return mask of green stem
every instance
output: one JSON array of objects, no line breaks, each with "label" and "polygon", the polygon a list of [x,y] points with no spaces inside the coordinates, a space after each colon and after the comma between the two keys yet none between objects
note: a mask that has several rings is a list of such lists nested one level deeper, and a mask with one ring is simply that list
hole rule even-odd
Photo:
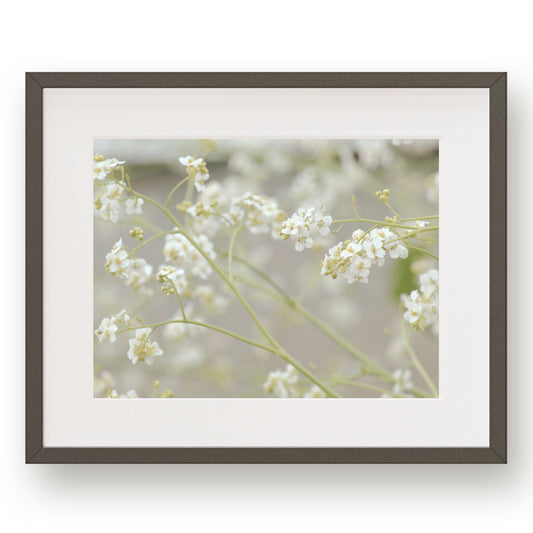
[{"label": "green stem", "polygon": [[384,389],[379,387],[364,383],[354,382],[346,380],[335,380],[334,383],[338,384],[358,387],[379,392],[383,394],[387,394],[395,397],[399,397],[393,394],[390,390]]},{"label": "green stem", "polygon": [[424,253],[432,257],[437,260],[439,260],[439,257],[431,252],[422,248],[410,245],[407,245],[407,248],[419,251],[420,252]]},{"label": "green stem", "polygon": [[165,208],[168,209],[171,199],[173,195],[178,189],[181,185],[189,180],[189,176],[187,176],[187,177],[180,181],[172,190],[169,194],[166,201]]},{"label": "green stem", "polygon": [[182,320],[177,320],[165,321],[153,324],[136,326],[122,329],[116,333],[119,334],[128,331],[132,331],[144,328],[152,328],[156,329],[164,325],[180,323],[195,325],[216,331],[232,337],[241,341],[269,352],[277,354],[275,349],[244,337],[238,334],[217,326],[201,322],[184,319]]},{"label": "green stem", "polygon": [[130,251],[130,255],[132,256],[140,249],[152,241],[160,237],[171,234],[176,234],[181,232],[177,230],[171,230],[173,231],[168,231],[160,233],[157,234],[151,237]]},{"label": "green stem", "polygon": [[[415,230],[416,228],[412,226],[402,225],[403,224],[385,222],[372,219],[368,219],[359,218],[355,219],[343,219],[333,220],[332,224],[352,222],[358,222],[369,223],[381,226],[392,227],[403,229]],[[434,226],[433,228],[438,229],[438,226]],[[414,220],[419,220],[418,218]]]},{"label": "green stem", "polygon": [[408,218],[403,218],[402,217],[401,222],[405,222],[423,220],[429,220],[438,219],[439,217],[439,215],[433,215],[429,216],[416,217]]},{"label": "green stem", "polygon": [[436,387],[433,381],[429,376],[420,362],[415,353],[409,341],[405,326],[404,320],[402,320],[402,336],[408,353],[414,366],[415,366],[422,377],[428,386],[432,393],[435,398],[438,397],[438,392]]},{"label": "green stem", "polygon": [[167,278],[168,280],[171,284],[173,288],[179,302],[180,307],[182,315],[184,320],[187,320],[186,315],[184,310],[184,306],[180,295],[173,281]]},{"label": "green stem", "polygon": [[228,262],[228,277],[233,283],[234,279],[232,267],[233,250],[235,241],[237,236],[240,232],[244,225],[241,224],[235,228],[232,233],[229,245],[227,254]]}]

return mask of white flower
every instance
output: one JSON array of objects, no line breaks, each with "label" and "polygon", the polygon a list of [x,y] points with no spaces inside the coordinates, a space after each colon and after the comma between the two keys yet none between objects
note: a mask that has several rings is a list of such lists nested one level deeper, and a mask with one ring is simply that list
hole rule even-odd
[{"label": "white flower", "polygon": [[161,356],[163,352],[156,341],[150,341],[149,337],[152,331],[150,328],[141,328],[136,330],[136,338],[130,339],[129,343],[130,347],[127,354],[132,363],[135,364],[139,361],[144,361],[149,365],[153,364],[154,357]]},{"label": "white flower", "polygon": [[131,287],[134,291],[138,291],[145,284],[150,280],[153,269],[152,265],[148,264],[144,258],[132,258],[126,271],[126,284]]},{"label": "white flower", "polygon": [[107,397],[110,398],[117,399],[115,398],[127,399],[138,398],[137,392],[133,389],[129,390],[126,394],[119,394],[114,388],[108,395]]},{"label": "white flower", "polygon": [[120,214],[120,200],[123,190],[121,186],[112,182],[111,184],[106,184],[103,191],[96,198],[94,204],[96,213],[104,220],[114,223],[118,222]]},{"label": "white flower", "polygon": [[438,312],[439,292],[438,288],[439,278],[437,270],[432,269],[419,277],[421,290],[414,290],[408,295],[404,294],[400,297],[405,309],[403,316],[404,320],[410,324],[415,330],[422,330],[431,325],[435,335],[438,331]]},{"label": "white flower", "polygon": [[130,198],[125,201],[126,212],[128,215],[141,214],[142,214],[142,208],[144,201],[142,198],[135,197],[137,198]]},{"label": "white flower", "polygon": [[100,343],[105,340],[109,340],[110,344],[116,341],[116,333],[119,329],[113,320],[114,319],[104,318],[101,322],[97,330],[94,331]]},{"label": "white flower", "polygon": [[107,339],[111,343],[115,342],[116,338],[116,332],[118,331],[118,327],[129,327],[131,324],[131,320],[125,309],[124,309],[110,318],[103,318],[95,333],[100,343]]},{"label": "white flower", "polygon": [[125,161],[120,161],[114,158],[110,159],[103,159],[103,156],[96,154],[94,158],[94,170],[93,175],[94,179],[101,180],[105,179],[112,171],[113,169],[125,164]]},{"label": "white flower", "polygon": [[164,284],[162,289],[165,293],[170,294],[174,293],[175,288],[179,294],[183,294],[186,291],[188,284],[184,269],[177,269],[170,265],[162,265],[156,279],[158,282]]},{"label": "white flower", "polygon": [[122,279],[127,279],[128,272],[128,268],[130,265],[130,260],[121,239],[118,240],[113,246],[111,251],[106,256],[106,262],[105,267],[108,272]]},{"label": "white flower", "polygon": [[312,237],[311,239],[308,234],[300,233],[296,239],[295,246],[296,251],[302,251],[306,248],[310,248],[312,246],[313,242]]},{"label": "white flower", "polygon": [[[165,237],[165,244],[163,250],[163,254],[168,262],[180,268],[184,269],[186,273],[190,273],[203,279],[207,279],[212,274],[212,270],[207,260],[189,240],[179,232],[175,234],[170,234]],[[208,258],[212,260],[216,258],[216,254],[212,243],[206,235],[202,234],[195,239],[196,244]]]},{"label": "white flower", "polygon": [[209,173],[205,163],[202,158],[195,159],[191,156],[184,157],[180,157],[179,160],[180,163],[187,168],[187,173],[192,180],[196,188],[199,192],[205,191],[205,183],[203,183],[209,179]]},{"label": "white flower", "polygon": [[276,200],[263,196],[247,192],[239,196],[235,197],[231,200],[231,205],[227,216],[236,224],[245,219],[244,225],[251,233],[258,234],[262,234],[270,232],[273,238],[279,238],[279,234],[282,222],[285,218],[284,212],[279,208]]},{"label": "white flower", "polygon": [[394,395],[400,395],[407,391],[410,391],[414,386],[411,377],[411,372],[409,369],[403,370],[399,369],[394,371],[392,375],[395,381],[392,391]]},{"label": "white flower", "polygon": [[308,392],[305,393],[303,397],[306,398],[326,398],[327,396],[321,388],[316,385],[313,385]]},{"label": "white flower", "polygon": [[325,207],[323,206],[314,212],[314,216],[313,221],[311,224],[311,231],[317,231],[323,236],[329,234],[330,230],[330,226],[332,222],[332,217],[326,213]]},{"label": "white flower", "polygon": [[272,393],[281,398],[287,398],[292,396],[296,396],[296,392],[293,386],[297,383],[299,377],[296,369],[291,365],[289,363],[284,371],[278,370],[269,373],[267,380],[263,385],[264,390],[268,393]]},{"label": "white flower", "polygon": [[439,283],[439,273],[436,269],[432,269],[420,276],[420,283],[421,291],[425,296],[429,297],[438,289]]},{"label": "white flower", "polygon": [[295,250],[302,251],[306,248],[310,248],[313,244],[312,233],[318,233],[323,236],[329,233],[332,220],[331,216],[327,215],[325,207],[317,209],[313,206],[306,208],[301,208],[289,218],[284,221],[279,232],[280,236],[284,239],[290,238],[295,241]]},{"label": "white flower", "polygon": [[352,283],[358,281],[364,283],[368,283],[368,277],[372,263],[370,259],[366,257],[360,255],[355,257],[354,255],[355,259],[347,269],[346,276],[348,283]]}]

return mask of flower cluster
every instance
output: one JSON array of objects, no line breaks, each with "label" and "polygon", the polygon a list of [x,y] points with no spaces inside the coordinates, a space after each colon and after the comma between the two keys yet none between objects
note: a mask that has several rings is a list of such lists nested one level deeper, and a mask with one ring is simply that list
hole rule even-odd
[{"label": "flower cluster", "polygon": [[324,206],[317,209],[316,207],[301,208],[289,218],[283,222],[280,234],[283,239],[292,238],[295,242],[295,250],[302,251],[306,248],[310,248],[313,244],[313,240],[311,236],[314,233],[318,233],[323,236],[327,235],[330,231],[330,226],[332,222],[332,217],[328,215]]},{"label": "flower cluster", "polygon": [[410,326],[417,330],[422,330],[427,327],[432,326],[434,333],[438,331],[439,274],[437,270],[432,269],[420,276],[420,290],[413,290],[409,295],[403,294],[401,298],[405,311],[403,315],[404,320],[408,322]]},{"label": "flower cluster", "polygon": [[110,318],[104,318],[101,322],[99,326],[95,331],[95,333],[100,343],[107,339],[111,343],[115,342],[116,338],[116,333],[120,327],[129,327],[131,324],[131,320],[125,309],[124,309]]},{"label": "flower cluster", "polygon": [[386,254],[393,259],[408,257],[408,250],[396,233],[385,227],[373,229],[366,233],[360,229],[353,232],[352,239],[340,242],[329,250],[322,262],[321,274],[336,279],[339,274],[350,283],[357,281],[367,284],[370,267],[376,264],[381,267],[384,263]]},{"label": "flower cluster", "polygon": [[125,280],[126,284],[136,291],[142,288],[144,289],[144,284],[151,279],[153,267],[142,258],[130,257],[120,238],[113,246],[111,250],[106,256],[106,263],[105,265],[106,271],[119,278]]},{"label": "flower cluster", "polygon": [[264,196],[247,192],[239,196],[235,197],[231,200],[231,206],[229,210],[228,217],[235,226],[244,220],[244,225],[252,234],[262,234],[270,232],[274,238],[278,238],[282,222],[285,218],[285,213],[279,208],[276,200]]},{"label": "flower cluster", "polygon": [[294,397],[298,395],[294,386],[298,381],[299,377],[297,370],[292,365],[288,364],[285,370],[277,370],[269,373],[267,380],[263,385],[263,389],[268,393],[272,393],[281,398]]},{"label": "flower cluster", "polygon": [[141,328],[136,330],[136,334],[135,338],[129,340],[129,345],[130,347],[127,354],[132,364],[136,364],[139,361],[145,361],[149,366],[154,362],[154,357],[163,355],[163,352],[156,341],[150,341],[149,338],[152,332],[151,328]]},{"label": "flower cluster", "polygon": [[114,223],[118,223],[120,216],[121,206],[124,206],[127,215],[131,215],[142,214],[143,199],[138,197],[123,198],[124,188],[121,184],[114,182],[103,182],[113,171],[116,168],[122,167],[126,161],[119,161],[116,159],[103,159],[103,155],[95,154],[94,159],[94,179],[104,183],[98,183],[98,190],[102,190],[96,196],[94,203],[95,211],[101,219]]},{"label": "flower cluster", "polygon": [[393,372],[392,376],[395,380],[392,391],[394,395],[398,396],[403,394],[411,390],[414,386],[412,379],[412,375],[409,369],[402,370],[398,369]]},{"label": "flower cluster", "polygon": [[173,294],[177,291],[180,294],[184,293],[187,288],[188,284],[184,269],[177,269],[170,265],[162,265],[157,276],[157,281],[162,284],[161,290],[168,295]]},{"label": "flower cluster", "polygon": [[206,164],[202,158],[195,159],[191,156],[184,157],[180,157],[179,161],[182,165],[186,167],[188,176],[191,178],[196,188],[196,190],[200,192],[205,190],[205,182],[210,178],[209,173]]},{"label": "flower cluster", "polygon": [[[165,236],[165,244],[163,250],[163,254],[168,262],[202,279],[207,279],[212,273],[212,269],[207,260],[190,241],[182,233],[172,233]],[[216,259],[216,254],[212,243],[206,235],[202,234],[195,238],[195,242],[207,257],[212,260]]]},{"label": "flower cluster", "polygon": [[125,161],[120,161],[114,158],[110,159],[106,159],[100,154],[95,154],[93,158],[94,164],[93,178],[99,180],[104,180],[108,175],[112,173],[114,169],[119,167],[125,164]]},{"label": "flower cluster", "polygon": [[104,220],[114,223],[118,222],[120,214],[120,202],[123,192],[123,188],[118,184],[112,183],[104,186],[104,191],[97,195],[94,204],[96,213]]}]

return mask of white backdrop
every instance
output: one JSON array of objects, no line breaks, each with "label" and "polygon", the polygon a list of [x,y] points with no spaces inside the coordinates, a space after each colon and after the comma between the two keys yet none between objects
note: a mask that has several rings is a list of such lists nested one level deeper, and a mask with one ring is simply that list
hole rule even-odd
[{"label": "white backdrop", "polygon": [[[533,73],[530,67],[531,29],[518,1],[494,4],[450,0],[432,12],[427,1],[377,2],[332,1],[312,7],[311,2],[221,2],[207,1],[186,3],[153,1],[148,4],[102,1],[77,4],[52,1],[10,3],[3,10],[4,27],[0,36],[3,58],[1,146],[3,177],[2,317],[3,339],[1,447],[2,475],[1,521],[15,530],[36,526],[41,531],[92,531],[102,529],[204,531],[322,530],[425,531],[516,529],[531,518],[533,487],[531,376],[533,372],[530,337],[532,286],[529,274],[532,257],[531,247],[522,246],[529,241],[529,211],[532,188]],[[327,70],[373,71],[388,70],[492,70],[509,72],[509,445],[509,465],[442,465],[186,466],[64,466],[24,465],[24,183],[24,72],[28,70]]]}]

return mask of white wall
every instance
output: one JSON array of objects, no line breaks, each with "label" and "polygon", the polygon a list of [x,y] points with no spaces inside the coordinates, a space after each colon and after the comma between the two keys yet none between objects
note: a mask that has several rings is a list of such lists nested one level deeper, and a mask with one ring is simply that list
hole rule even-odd
[{"label": "white wall", "polygon": [[[2,151],[2,283],[2,400],[2,494],[0,520],[16,531],[33,526],[42,531],[89,531],[113,529],[135,531],[193,531],[197,529],[260,531],[314,530],[427,531],[518,529],[530,517],[533,492],[531,361],[533,352],[528,332],[531,325],[531,285],[530,204],[533,171],[531,27],[523,2],[454,1],[431,3],[426,1],[380,2],[331,1],[316,3],[271,0],[267,2],[223,1],[141,3],[100,1],[74,3],[51,0],[44,2],[10,2],[3,5],[1,40],[3,80],[0,84],[2,113],[0,146]],[[509,454],[509,465],[329,466],[62,466],[24,465],[24,188],[24,72],[42,70],[164,70],[227,70],[470,71],[489,70],[509,72]]]}]

